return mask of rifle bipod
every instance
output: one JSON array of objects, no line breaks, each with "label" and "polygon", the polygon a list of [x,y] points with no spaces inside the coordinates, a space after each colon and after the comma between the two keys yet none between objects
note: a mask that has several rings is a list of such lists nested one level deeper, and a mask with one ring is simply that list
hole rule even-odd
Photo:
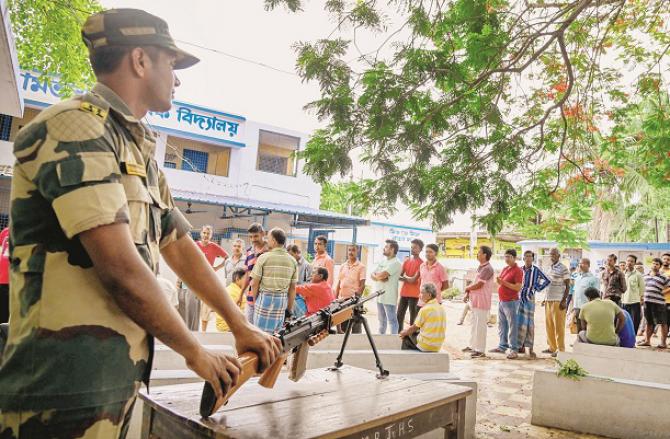
[{"label": "rifle bipod", "polygon": [[375,376],[379,379],[383,379],[389,376],[389,371],[384,369],[383,365],[370,330],[367,320],[363,315],[364,311],[363,309],[355,308],[352,316],[347,325],[342,345],[338,356],[333,366],[327,370],[336,371],[343,365],[342,359],[350,335],[354,326],[359,323],[363,325],[365,333],[372,349],[376,363],[376,367],[380,372]]}]

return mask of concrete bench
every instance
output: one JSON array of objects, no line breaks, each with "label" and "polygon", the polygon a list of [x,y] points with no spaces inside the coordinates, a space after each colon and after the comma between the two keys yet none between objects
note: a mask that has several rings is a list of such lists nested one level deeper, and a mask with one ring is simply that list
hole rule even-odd
[{"label": "concrete bench", "polygon": [[609,358],[632,361],[636,361],[662,365],[666,365],[670,363],[670,354],[666,352],[654,351],[646,349],[625,348],[609,346],[598,345],[586,343],[575,343],[573,347],[573,352],[576,353],[604,358]]},{"label": "concrete bench", "polygon": [[[664,353],[648,352],[640,350],[600,346],[606,348],[607,352],[597,353],[590,350],[579,350],[587,352],[559,352],[558,358],[562,363],[569,359],[573,359],[590,374],[616,378],[657,383],[670,384],[670,355]],[[629,355],[620,351],[634,351],[633,353],[645,354],[650,353],[656,354],[658,358],[652,358],[653,362],[645,361],[650,357],[646,355],[641,355],[639,359],[631,359]]]},{"label": "concrete bench", "polygon": [[667,415],[670,411],[670,385],[590,375],[577,381],[571,379],[558,377],[555,370],[537,370],[534,374],[532,398],[532,414],[531,423],[538,426],[551,427],[577,432],[601,435],[614,438],[629,439],[656,439],[667,438],[670,430],[670,419]]},{"label": "concrete bench", "polygon": [[[235,342],[232,333],[208,332],[193,332],[193,334],[200,343],[206,345],[225,345],[234,346]],[[377,349],[399,349],[401,345],[401,339],[396,335],[383,335],[375,334],[373,336]],[[325,338],[312,348],[320,350],[333,350],[340,349],[344,336],[343,334],[332,334]],[[370,345],[365,334],[351,334],[347,344],[347,350],[370,350]],[[157,346],[162,344],[157,340]]]},{"label": "concrete bench", "polygon": [[[187,367],[184,359],[181,355],[164,345],[155,344],[154,357],[152,367],[153,370],[160,369],[176,370],[179,369],[187,369]],[[228,345],[205,345],[204,347],[210,350],[231,355],[235,354],[233,347]]]},{"label": "concrete bench", "polygon": [[[445,352],[431,353],[396,349],[394,350],[378,350],[384,367],[393,374],[421,373],[430,372],[449,372],[449,354]],[[372,350],[349,350],[344,353],[342,362],[348,365],[369,370],[376,370],[376,363]],[[339,353],[339,350],[310,350],[307,365],[307,369],[315,369],[332,367]]]}]

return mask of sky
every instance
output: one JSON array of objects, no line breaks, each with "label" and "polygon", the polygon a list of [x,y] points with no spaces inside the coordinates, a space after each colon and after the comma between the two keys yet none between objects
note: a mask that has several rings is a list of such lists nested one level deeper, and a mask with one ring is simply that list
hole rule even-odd
[{"label": "sky", "polygon": [[[190,68],[177,72],[182,84],[176,91],[176,99],[217,109],[225,112],[242,115],[249,119],[292,130],[308,133],[322,125],[315,116],[303,110],[305,104],[319,98],[319,89],[316,83],[304,83],[295,72],[296,55],[293,45],[299,41],[312,41],[327,37],[336,27],[323,10],[321,0],[307,0],[303,12],[292,13],[280,7],[272,11],[264,11],[264,0],[190,0],[186,1],[166,0],[100,0],[105,8],[133,7],[143,9],[166,20],[172,35],[179,46],[199,57],[201,62]],[[376,49],[385,36],[367,35],[356,40],[362,52]],[[456,215],[453,225],[444,229],[466,231],[470,229],[469,215]],[[388,221],[407,224],[416,223],[408,211],[402,209]],[[388,24],[392,27],[394,15],[393,11],[387,11]],[[240,57],[253,62],[242,61]],[[350,55],[354,59],[357,52]]]}]

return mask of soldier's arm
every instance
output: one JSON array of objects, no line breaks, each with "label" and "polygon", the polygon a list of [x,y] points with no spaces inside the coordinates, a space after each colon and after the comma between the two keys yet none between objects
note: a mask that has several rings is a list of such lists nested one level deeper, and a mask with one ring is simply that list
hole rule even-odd
[{"label": "soldier's arm", "polygon": [[229,295],[225,293],[225,288],[208,263],[203,254],[188,234],[161,248],[161,253],[168,264],[177,275],[206,303],[219,315],[224,318],[235,336],[237,351],[241,352],[252,351],[258,353],[263,368],[273,363],[280,350],[280,344],[279,340],[264,333],[248,323]]},{"label": "soldier's arm", "polygon": [[[97,274],[120,308],[135,322],[184,357],[189,368],[212,384],[217,394],[222,394],[236,384],[241,366],[237,358],[210,353],[203,348],[188,329],[175,310],[169,304],[161,289],[155,276],[141,258],[133,243],[128,225],[124,223],[117,223],[93,228],[79,234],[80,241],[90,256]],[[189,285],[191,280],[181,276]],[[226,383],[222,388],[220,381]]]}]

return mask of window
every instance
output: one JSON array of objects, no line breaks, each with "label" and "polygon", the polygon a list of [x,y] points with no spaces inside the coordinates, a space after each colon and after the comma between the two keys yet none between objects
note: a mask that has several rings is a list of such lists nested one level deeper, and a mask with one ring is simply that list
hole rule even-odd
[{"label": "window", "polygon": [[260,171],[290,176],[295,176],[297,169],[297,161],[295,153],[299,148],[300,142],[299,138],[282,134],[260,130],[259,137],[259,145],[257,165],[257,169]]},{"label": "window", "polygon": [[0,140],[9,141],[10,137],[12,121],[12,117],[4,114],[0,114]]},{"label": "window", "polygon": [[188,149],[184,149],[183,151],[182,170],[205,173],[207,172],[208,162],[209,158],[209,154],[206,152],[195,150]]},{"label": "window", "polygon": [[186,171],[197,172],[226,177],[228,176],[230,156],[230,148],[215,145],[193,140],[169,136],[167,139],[166,152],[164,158],[164,168],[178,169]]}]

